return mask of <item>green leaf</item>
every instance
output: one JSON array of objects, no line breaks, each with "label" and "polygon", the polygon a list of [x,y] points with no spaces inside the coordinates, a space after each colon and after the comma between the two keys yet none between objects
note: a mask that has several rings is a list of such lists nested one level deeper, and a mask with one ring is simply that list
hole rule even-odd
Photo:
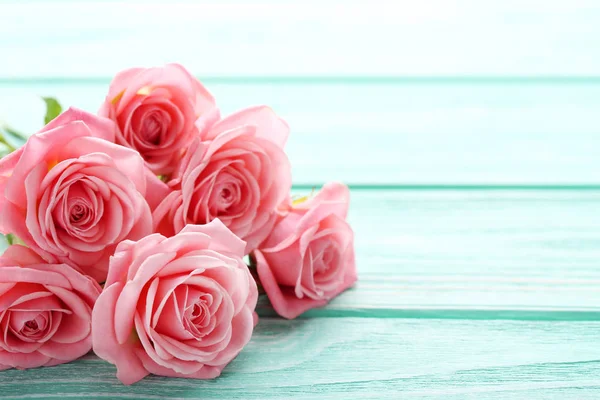
[{"label": "green leaf", "polygon": [[5,125],[1,127],[3,130],[12,136],[19,139],[23,141],[27,141],[28,137],[28,135],[22,133],[17,131],[6,125]]},{"label": "green leaf", "polygon": [[49,97],[44,97],[42,98],[46,104],[46,114],[44,119],[44,123],[47,124],[55,118],[62,112],[62,108],[59,102],[55,98]]},{"label": "green leaf", "polygon": [[24,145],[27,140],[27,138],[24,134],[20,133],[5,125],[0,125],[0,143],[7,147],[11,152]]},{"label": "green leaf", "polygon": [[13,150],[12,146],[9,146],[5,144],[1,139],[0,142],[0,158],[1,158],[11,153]]},{"label": "green leaf", "polygon": [[4,237],[6,241],[9,245],[19,244],[21,245],[25,245],[25,243],[18,237],[11,233],[12,234],[4,235]]}]

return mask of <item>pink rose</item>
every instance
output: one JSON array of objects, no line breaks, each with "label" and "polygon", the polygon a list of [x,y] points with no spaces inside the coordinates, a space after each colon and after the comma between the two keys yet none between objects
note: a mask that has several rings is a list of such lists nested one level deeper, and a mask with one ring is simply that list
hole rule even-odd
[{"label": "pink rose", "polygon": [[292,319],[311,308],[324,306],[328,301],[352,285],[357,279],[354,254],[352,229],[345,220],[349,204],[349,190],[344,184],[331,183],[324,186],[320,192],[313,198],[293,206],[275,227],[267,239],[255,253],[257,271],[260,281],[277,313],[285,318]]},{"label": "pink rose", "polygon": [[136,242],[125,241],[120,244],[111,262],[107,282],[93,312],[93,348],[97,355],[117,366],[117,377],[125,384],[133,384],[150,373],[164,376],[207,379],[216,377],[250,340],[255,322],[254,310],[258,296],[257,287],[242,259],[245,243],[234,235],[220,221],[216,220],[204,226],[188,225],[177,236],[166,238],[159,234],[150,235]]},{"label": "pink rose", "polygon": [[8,248],[0,258],[0,326],[2,330],[0,337],[0,370],[11,368],[24,369],[45,366],[53,366],[74,360],[88,353],[92,347],[91,319],[93,306],[101,290],[100,286],[92,279],[79,273],[65,264],[48,264],[30,249],[19,245],[15,245]]},{"label": "pink rose", "polygon": [[291,173],[289,161],[283,150],[289,132],[287,124],[268,107],[255,107],[238,112],[216,123],[205,135],[206,142],[194,141],[169,185],[174,189],[154,211],[155,229],[168,237],[179,231],[187,224],[204,224],[218,218],[239,237],[247,242],[246,253],[250,253],[268,234],[276,221],[276,208],[288,195],[291,185]]},{"label": "pink rose", "polygon": [[99,115],[108,117],[117,123],[118,127],[116,138],[117,143],[137,150],[146,161],[149,168],[157,175],[166,175],[171,174],[185,150],[193,139],[220,117],[212,95],[188,71],[178,64],[168,64],[163,67],[149,68],[134,68],[123,71],[116,75],[111,84],[105,101],[99,111]]},{"label": "pink rose", "polygon": [[147,178],[157,178],[147,174],[143,161],[137,152],[102,139],[111,140],[115,125],[109,120],[76,110],[70,109],[55,119],[39,133],[32,136],[22,148],[0,161],[0,231],[5,234],[13,233],[50,263],[66,263],[101,281],[105,279],[108,267],[108,260],[119,242],[125,239],[138,239],[152,232],[151,211],[145,199]]}]

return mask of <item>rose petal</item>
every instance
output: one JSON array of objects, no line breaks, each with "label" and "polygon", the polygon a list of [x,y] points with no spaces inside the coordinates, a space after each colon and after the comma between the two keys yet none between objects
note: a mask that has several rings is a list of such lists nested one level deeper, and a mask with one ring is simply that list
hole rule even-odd
[{"label": "rose petal", "polygon": [[38,351],[43,354],[54,359],[61,360],[64,362],[68,362],[79,358],[88,353],[92,348],[92,339],[91,335],[89,335],[82,340],[71,343],[60,343],[52,340],[45,343]]},{"label": "rose petal", "polygon": [[116,127],[113,121],[109,119],[97,116],[74,107],[71,107],[62,113],[47,124],[40,132],[41,133],[57,128],[72,122],[79,121],[83,122],[89,129],[92,136],[97,137],[110,142],[114,142],[114,138]]},{"label": "rose petal", "polygon": [[224,251],[229,252],[238,257],[243,257],[245,248],[245,242],[231,232],[219,219],[216,219],[204,225],[188,225],[182,229],[182,233],[191,232],[203,233],[211,237],[210,245],[209,248],[213,250],[222,252]]},{"label": "rose petal", "polygon": [[261,137],[269,140],[283,148],[289,135],[289,127],[286,122],[277,116],[272,109],[266,106],[255,106],[237,112],[226,117],[213,126],[213,128],[205,135],[205,140],[214,140],[218,133],[230,130],[240,126],[250,125],[255,127],[257,137]]},{"label": "rose petal", "polygon": [[161,366],[156,363],[142,350],[137,350],[136,353],[146,369],[153,374],[168,377],[184,378],[203,379],[214,379],[220,375],[224,366],[213,366],[203,365],[196,371],[192,373],[183,373],[177,372],[172,369]]},{"label": "rose petal", "polygon": [[7,367],[22,369],[26,369],[39,367],[44,365],[51,360],[51,358],[39,352],[23,353],[14,353],[0,350],[0,365],[9,366]]},{"label": "rose petal", "polygon": [[128,340],[122,343],[118,343],[115,331],[115,308],[119,295],[123,288],[123,284],[118,282],[104,289],[97,301],[92,314],[92,328],[93,350],[99,357],[117,366],[117,378],[124,384],[129,385],[142,379],[150,373],[144,366],[136,354],[135,348],[140,346],[130,335]]},{"label": "rose petal", "polygon": [[43,259],[32,250],[30,248],[20,245],[16,244],[8,247],[4,252],[2,257],[0,259],[0,266],[13,266],[17,265],[22,266],[27,266],[33,264],[39,264],[43,263]]},{"label": "rose petal", "polygon": [[254,324],[253,319],[253,310],[244,309],[235,316],[232,321],[231,330],[233,334],[227,348],[219,353],[218,356],[208,363],[210,365],[218,365],[227,364],[237,356],[242,349],[250,340],[252,333]]},{"label": "rose petal", "polygon": [[257,270],[261,284],[268,296],[275,311],[281,316],[288,319],[293,319],[304,312],[312,308],[321,307],[327,304],[327,300],[318,300],[307,298],[301,299],[297,298],[292,287],[280,287],[270,267],[267,263],[263,254],[259,251],[255,251],[254,254],[257,264]]},{"label": "rose petal", "polygon": [[116,321],[115,328],[115,333],[118,341],[121,345],[127,340],[133,327],[133,317],[140,294],[144,286],[162,267],[176,256],[176,253],[171,252],[167,253],[159,253],[148,256],[142,263],[133,280],[127,282],[123,288],[117,301],[115,316]]}]

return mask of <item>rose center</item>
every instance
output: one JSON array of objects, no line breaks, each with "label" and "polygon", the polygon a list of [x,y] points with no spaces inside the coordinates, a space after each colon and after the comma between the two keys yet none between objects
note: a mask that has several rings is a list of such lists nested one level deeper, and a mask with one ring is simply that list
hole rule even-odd
[{"label": "rose center", "polygon": [[25,323],[25,327],[31,330],[38,330],[38,323],[34,320],[30,320]]},{"label": "rose center", "polygon": [[337,264],[339,260],[339,256],[337,248],[334,246],[328,246],[321,251],[315,259],[313,265],[314,275],[316,280],[318,280],[330,278],[332,274],[335,274]]},{"label": "rose center", "polygon": [[71,214],[71,221],[73,222],[77,222],[83,218],[85,214],[85,209],[81,205],[77,205],[75,206],[74,206],[72,211]]},{"label": "rose center", "polygon": [[202,309],[198,304],[194,304],[193,308],[192,315],[193,318],[197,317],[201,314],[202,310]]},{"label": "rose center", "polygon": [[202,327],[206,325],[206,321],[210,314],[208,306],[205,300],[201,299],[201,300],[194,304],[192,308],[191,317],[191,322],[198,327]]},{"label": "rose center", "polygon": [[322,262],[320,265],[320,270],[324,272],[330,269],[334,257],[332,251],[325,251],[322,257]]},{"label": "rose center", "polygon": [[163,124],[159,114],[154,112],[146,116],[143,122],[142,129],[142,135],[145,141],[152,144],[156,145],[160,144],[161,140],[161,134],[163,130]]},{"label": "rose center", "polygon": [[226,183],[217,191],[218,195],[215,200],[214,207],[213,211],[216,216],[221,216],[225,215],[229,212],[231,207],[237,202],[239,193],[239,188],[233,183]]},{"label": "rose center", "polygon": [[[11,313],[11,331],[23,340],[32,341],[40,340],[46,336],[48,332],[52,319],[51,315],[46,312],[43,312],[34,316],[29,311],[15,311]],[[20,318],[24,313],[30,314],[25,322]],[[21,323],[17,322],[21,319]]]},{"label": "rose center", "polygon": [[79,203],[75,203],[75,204],[71,206],[69,214],[69,220],[72,224],[76,225],[80,225],[88,221],[90,216],[91,212],[90,208],[84,204]]},{"label": "rose center", "polygon": [[211,297],[208,295],[201,295],[195,302],[186,308],[184,316],[184,325],[189,332],[198,339],[200,339],[206,335],[205,328],[211,323],[211,314],[210,309]]},{"label": "rose center", "polygon": [[223,200],[227,201],[230,200],[230,199],[232,195],[231,190],[228,188],[224,188],[221,192],[221,196]]}]

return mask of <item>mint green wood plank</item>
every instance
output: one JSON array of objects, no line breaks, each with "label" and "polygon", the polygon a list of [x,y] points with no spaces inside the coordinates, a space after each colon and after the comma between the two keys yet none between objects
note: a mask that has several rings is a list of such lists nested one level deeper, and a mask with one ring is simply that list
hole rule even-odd
[{"label": "mint green wood plank", "polygon": [[[600,318],[600,190],[581,191],[549,190],[528,191],[508,190],[435,190],[429,191],[407,190],[353,190],[349,219],[355,231],[356,251],[359,280],[355,287],[333,300],[327,308],[310,311],[305,317],[337,317],[341,316],[500,319],[592,320]],[[263,315],[274,315],[267,303],[261,303],[260,310]]]},{"label": "mint green wood plank", "polygon": [[[600,307],[600,190],[580,191],[570,190],[355,190],[351,192],[350,221],[355,231],[356,250],[359,280],[355,288],[333,301],[327,309],[313,311],[310,316],[365,315],[426,315],[445,318],[529,318],[541,315],[551,319],[599,318]],[[593,313],[569,315],[570,311]]]},{"label": "mint green wood plank", "polygon": [[78,396],[162,398],[166,397],[214,399],[231,398],[256,399],[290,399],[431,398],[471,398],[484,399],[517,398],[591,398],[600,396],[600,348],[597,344],[600,322],[543,322],[394,319],[318,318],[310,320],[285,321],[276,319],[261,319],[251,342],[218,380],[200,381],[151,377],[132,387],[124,387],[114,378],[115,368],[90,355],[81,361],[57,367],[25,371],[12,370],[0,373],[0,388],[3,398],[64,397]]},{"label": "mint green wood plank", "polygon": [[550,75],[596,75],[600,69],[600,53],[594,41],[599,35],[600,6],[594,0],[534,0],[484,1],[472,0],[415,2],[410,0],[361,2],[301,0],[255,2],[251,1],[200,2],[188,1],[160,2],[132,0],[122,2],[70,1],[2,1],[0,33],[1,76],[105,76],[137,63],[154,64],[178,60],[198,74],[226,76],[271,75]]},{"label": "mint green wood plank", "polygon": [[[400,80],[382,83],[363,81],[324,82],[282,81],[252,83],[211,81],[206,84],[215,95],[224,114],[254,104],[268,104],[290,122],[292,132],[287,148],[293,167],[293,177],[296,184],[320,184],[333,179],[353,184],[600,184],[600,159],[596,150],[600,147],[600,125],[597,118],[600,107],[600,82],[556,81],[477,81],[462,80],[409,82]],[[96,112],[106,93],[109,81],[67,81],[48,83],[4,82],[0,87],[0,118],[23,130],[34,131],[39,128],[44,112],[40,95],[56,96],[65,104]]]},{"label": "mint green wood plank", "polygon": [[[355,231],[357,262],[360,280],[355,287],[330,303],[329,307],[310,311],[307,316],[348,316],[401,317],[424,316],[440,318],[484,318],[584,320],[600,318],[600,212],[600,190],[584,191],[547,190],[539,191],[498,190],[437,190],[429,191],[407,190],[354,190],[349,219]],[[267,304],[261,303],[261,311],[267,315],[273,315]]]}]

